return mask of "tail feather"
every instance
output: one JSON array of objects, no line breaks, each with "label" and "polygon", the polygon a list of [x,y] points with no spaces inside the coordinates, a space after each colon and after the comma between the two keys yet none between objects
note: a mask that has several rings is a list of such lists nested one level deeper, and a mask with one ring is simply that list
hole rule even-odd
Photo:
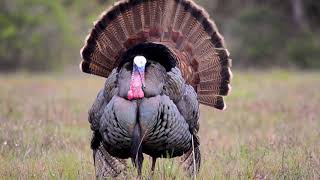
[{"label": "tail feather", "polygon": [[172,30],[173,18],[172,18],[176,11],[176,7],[175,9],[176,3],[173,1],[165,2],[167,1],[163,0],[163,5],[164,11],[162,17],[162,23],[161,27],[164,28],[164,33],[162,35],[161,42],[170,42],[171,40],[171,34]]},{"label": "tail feather", "polygon": [[[127,31],[126,26],[124,22],[124,15],[120,15],[122,16],[118,16],[118,18],[116,18],[113,22],[115,33],[118,35],[116,35],[119,40],[120,44],[123,45],[128,38],[129,37]],[[118,13],[121,14],[120,9],[118,9]]]},{"label": "tail feather", "polygon": [[149,11],[150,23],[150,27],[154,27],[157,26],[156,17],[160,12],[157,10],[159,10],[158,7],[159,6],[158,1],[150,1],[149,4]]},{"label": "tail feather", "polygon": [[108,76],[106,75],[110,74],[111,71],[108,70],[100,66],[95,64],[96,63],[90,63],[83,61],[82,61],[80,65],[80,68],[83,72],[91,74],[95,74],[99,76],[105,77],[107,78]]},{"label": "tail feather", "polygon": [[133,9],[129,10],[126,9],[129,9],[124,6],[121,6],[120,10],[124,12],[123,15],[123,22],[126,28],[127,37],[129,38],[134,35],[135,30],[134,21],[133,14],[134,16]]},{"label": "tail feather", "polygon": [[149,7],[150,9],[150,1],[146,1],[142,3],[142,9],[143,15],[142,17],[144,21],[143,28],[150,28],[151,23],[151,19],[150,14],[151,13]]},{"label": "tail feather", "polygon": [[[120,64],[121,59],[125,56],[127,51],[143,43],[151,43],[163,45],[170,51],[181,71],[183,76],[187,83],[195,87],[199,87],[198,92],[203,92],[207,96],[211,96],[211,99],[202,97],[203,103],[211,105],[216,96],[223,96],[228,94],[229,88],[225,88],[230,84],[231,70],[230,72],[231,62],[227,49],[225,48],[223,38],[218,31],[214,22],[209,19],[209,16],[204,9],[195,4],[192,0],[122,0],[101,16],[101,20],[97,21],[94,28],[91,32],[81,53],[84,60],[81,67],[84,72],[94,74],[108,78],[109,73]],[[217,89],[212,91],[213,87]]]},{"label": "tail feather", "polygon": [[134,17],[133,21],[135,26],[135,33],[137,33],[143,30],[143,21],[144,23],[143,9],[142,4],[140,4],[135,6],[134,6],[132,10],[133,10],[133,19]]},{"label": "tail feather", "polygon": [[162,7],[164,3],[162,3],[164,2],[160,0],[158,1],[154,1],[155,5],[154,3],[155,7],[153,8],[155,8],[154,15],[154,24],[155,26],[159,26],[161,25],[161,21],[163,14],[163,7]]},{"label": "tail feather", "polygon": [[210,96],[202,95],[200,96],[199,97],[199,102],[206,105],[214,107],[220,110],[225,110],[226,108],[226,106],[224,102],[223,97],[219,96]]}]

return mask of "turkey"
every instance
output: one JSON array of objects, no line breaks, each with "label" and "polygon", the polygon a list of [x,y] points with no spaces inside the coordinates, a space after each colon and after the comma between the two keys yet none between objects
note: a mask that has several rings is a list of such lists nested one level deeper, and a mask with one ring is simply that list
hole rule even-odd
[{"label": "turkey", "polygon": [[213,21],[210,20],[208,14],[191,0],[122,0],[106,11],[94,25],[81,52],[83,60],[79,66],[83,72],[107,78],[105,84],[89,111],[89,120],[93,134],[91,145],[97,178],[116,177],[123,176],[127,167],[126,159],[130,158],[137,169],[140,178],[144,153],[152,157],[152,173],[154,170],[157,158],[169,158],[180,157],[184,166],[191,174],[199,172],[201,160],[199,132],[199,103],[222,110],[226,108],[223,97],[227,95],[231,89],[230,83],[232,75],[230,70],[231,64],[229,53],[225,47],[223,38],[219,33]]}]

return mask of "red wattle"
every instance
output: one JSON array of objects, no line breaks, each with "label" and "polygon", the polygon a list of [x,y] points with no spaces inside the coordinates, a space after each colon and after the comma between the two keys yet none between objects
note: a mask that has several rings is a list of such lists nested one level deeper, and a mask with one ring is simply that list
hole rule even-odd
[{"label": "red wattle", "polygon": [[128,100],[139,99],[144,98],[144,93],[142,89],[142,84],[143,86],[142,82],[141,77],[138,73],[133,73],[133,77],[130,83],[130,88],[128,92]]},{"label": "red wattle", "polygon": [[132,89],[131,91],[130,89],[128,92],[128,99],[131,100],[134,98],[133,93]]},{"label": "red wattle", "polygon": [[144,93],[141,88],[139,90],[138,88],[137,94],[136,94],[138,98],[143,98],[144,97]]}]

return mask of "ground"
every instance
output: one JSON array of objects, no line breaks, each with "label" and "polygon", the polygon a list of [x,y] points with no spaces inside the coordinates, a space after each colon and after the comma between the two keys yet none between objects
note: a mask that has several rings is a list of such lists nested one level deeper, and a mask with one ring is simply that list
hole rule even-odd
[{"label": "ground", "polygon": [[[320,173],[320,72],[301,72],[278,70],[260,71],[242,71],[234,72],[233,89],[231,94],[226,100],[228,107],[227,111],[220,111],[201,105],[200,135],[201,139],[201,149],[203,154],[201,171],[197,178],[204,179],[320,179]],[[75,75],[42,74],[34,75],[20,73],[13,75],[0,75],[0,179],[94,179],[94,171],[91,151],[89,146],[91,134],[87,117],[87,112],[99,90],[103,85],[103,79],[92,76],[79,74]],[[177,162],[172,160],[162,160],[157,163],[155,179],[186,179],[182,170]],[[145,177],[149,176],[150,160],[147,156],[143,171]],[[131,166],[127,173],[128,179],[135,178],[136,172]]]}]

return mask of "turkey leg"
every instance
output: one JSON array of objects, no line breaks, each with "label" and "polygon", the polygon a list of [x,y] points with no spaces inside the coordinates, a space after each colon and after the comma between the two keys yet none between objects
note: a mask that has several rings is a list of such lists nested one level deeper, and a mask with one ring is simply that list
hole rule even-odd
[{"label": "turkey leg", "polygon": [[155,176],[154,175],[154,173],[156,162],[157,157],[156,159],[156,157],[152,157],[152,162],[151,173],[151,177]]}]

